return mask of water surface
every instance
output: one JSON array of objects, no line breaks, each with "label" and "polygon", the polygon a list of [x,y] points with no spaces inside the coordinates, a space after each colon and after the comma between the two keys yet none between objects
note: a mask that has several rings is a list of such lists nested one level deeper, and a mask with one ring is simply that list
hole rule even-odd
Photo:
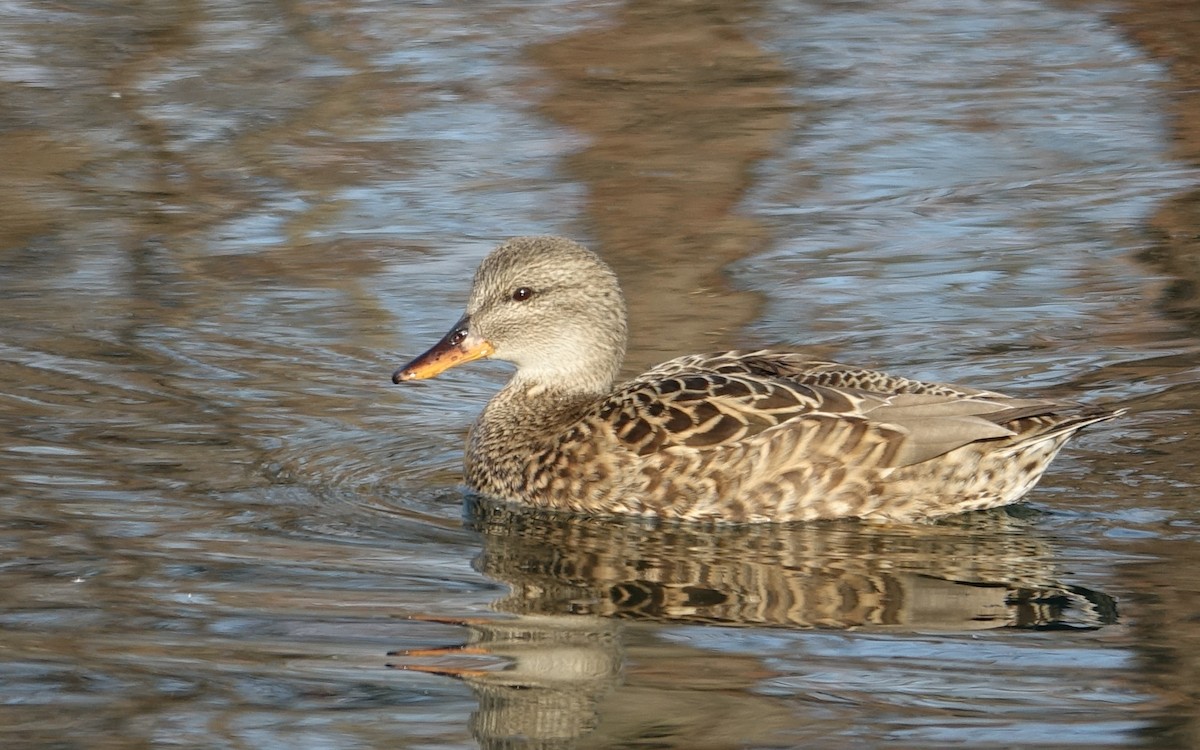
[{"label": "water surface", "polygon": [[[1016,0],[945,4],[901,2],[271,4],[0,6],[0,341],[0,743],[7,747],[941,747],[1186,747],[1196,742],[1200,595],[1196,461],[1198,336],[1194,300],[1197,172],[1174,141],[1170,68],[1091,7]],[[457,320],[474,265],[501,237],[524,232],[564,233],[590,243],[619,270],[634,320],[628,371],[668,356],[723,346],[786,345],[910,375],[1129,406],[1129,417],[1096,427],[1074,442],[1025,505],[911,529],[835,522],[787,528],[707,529],[539,517],[468,504],[458,486],[463,431],[508,370],[484,362],[408,388],[389,385],[390,371]]]}]

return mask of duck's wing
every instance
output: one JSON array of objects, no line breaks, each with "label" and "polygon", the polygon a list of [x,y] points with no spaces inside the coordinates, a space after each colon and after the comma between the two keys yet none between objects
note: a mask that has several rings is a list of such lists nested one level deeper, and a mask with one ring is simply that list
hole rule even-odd
[{"label": "duck's wing", "polygon": [[[643,456],[666,451],[704,451],[734,446],[768,431],[778,431],[782,443],[794,443],[799,431],[810,454],[855,457],[856,464],[866,460],[878,467],[914,465],[975,441],[1010,439],[1022,432],[1020,421],[1054,414],[1064,406],[1051,400],[1010,398],[1001,394],[911,380],[873,371],[810,360],[788,353],[763,352],[687,356],[666,363],[625,384],[597,406],[588,420],[594,427],[609,431],[624,448]],[[1046,428],[1061,420],[1047,419]],[[770,435],[753,440],[761,445]]]}]

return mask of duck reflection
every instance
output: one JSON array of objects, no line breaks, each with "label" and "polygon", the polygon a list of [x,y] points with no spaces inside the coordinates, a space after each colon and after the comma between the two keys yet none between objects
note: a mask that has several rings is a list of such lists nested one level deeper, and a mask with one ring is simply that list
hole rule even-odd
[{"label": "duck reflection", "polygon": [[498,610],[524,615],[579,615],[721,625],[802,628],[855,628],[964,631],[1003,627],[1028,628],[1094,628],[1116,621],[1114,600],[1098,592],[1057,582],[1049,546],[1031,535],[1025,521],[1004,512],[966,514],[928,525],[875,525],[846,521],[789,526],[755,525],[707,528],[537,513],[475,501],[469,509],[469,524],[484,535],[484,548],[476,563],[481,572],[510,586],[512,593],[494,604]]},{"label": "duck reflection", "polygon": [[768,743],[796,722],[795,707],[751,688],[773,674],[755,655],[718,653],[665,638],[661,623],[802,629],[850,629],[884,631],[973,631],[990,628],[1093,629],[1117,621],[1115,602],[1103,593],[1058,582],[1050,547],[1032,533],[1026,521],[1002,510],[964,515],[925,525],[881,526],[850,521],[784,526],[701,527],[550,514],[474,500],[468,504],[468,524],[483,535],[483,550],[475,563],[481,572],[507,585],[511,591],[492,606],[514,617],[435,620],[465,625],[470,635],[465,646],[400,652],[405,668],[462,678],[476,691],[480,704],[471,729],[484,747],[608,746],[651,736],[670,739],[662,747],[718,746]]}]

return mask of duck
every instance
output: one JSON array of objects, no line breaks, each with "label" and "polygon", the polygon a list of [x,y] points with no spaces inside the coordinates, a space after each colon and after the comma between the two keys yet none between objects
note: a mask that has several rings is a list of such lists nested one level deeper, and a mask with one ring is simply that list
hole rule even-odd
[{"label": "duck", "polygon": [[578,514],[724,523],[780,523],[849,518],[888,522],[916,522],[1015,503],[1033,488],[1065,443],[1084,427],[1120,416],[1123,410],[1044,398],[1018,397],[963,386],[917,380],[814,358],[789,350],[738,350],[680,356],[618,384],[627,338],[627,308],[615,273],[598,255],[573,240],[555,236],[519,236],[501,243],[477,267],[464,313],[440,341],[392,374],[394,384],[420,381],[483,357],[514,364],[512,378],[490,399],[467,434],[464,451],[464,482],[471,493],[501,502]]}]

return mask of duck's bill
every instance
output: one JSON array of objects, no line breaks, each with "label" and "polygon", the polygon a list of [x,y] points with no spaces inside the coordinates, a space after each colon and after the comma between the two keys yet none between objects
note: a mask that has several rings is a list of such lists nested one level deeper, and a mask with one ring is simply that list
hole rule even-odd
[{"label": "duck's bill", "polygon": [[455,366],[478,359],[490,356],[494,351],[492,344],[486,340],[469,332],[469,321],[465,316],[436,344],[427,351],[394,372],[392,377],[393,383],[431,378]]}]

